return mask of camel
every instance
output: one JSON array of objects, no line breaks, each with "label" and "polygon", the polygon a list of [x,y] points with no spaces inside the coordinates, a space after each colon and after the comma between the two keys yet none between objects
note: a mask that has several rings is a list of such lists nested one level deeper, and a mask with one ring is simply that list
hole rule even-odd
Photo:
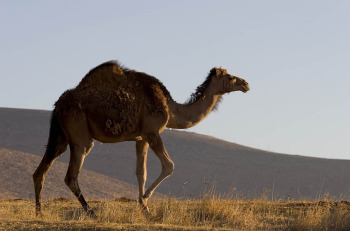
[{"label": "camel", "polygon": [[[84,159],[94,146],[94,140],[104,143],[115,143],[125,141],[136,141],[136,153],[137,157],[136,172],[139,189],[139,203],[144,210],[149,211],[148,200],[159,184],[174,172],[174,164],[164,146],[160,135],[165,128],[186,129],[194,126],[204,119],[210,112],[216,108],[223,94],[235,91],[240,91],[246,93],[249,89],[249,85],[244,79],[228,74],[226,70],[221,68],[212,68],[205,81],[199,86],[186,103],[180,104],[174,101],[165,86],[155,77],[123,67],[116,61],[109,61],[98,66],[89,71],[76,88],[68,90],[62,94],[56,103],[51,116],[49,136],[44,156],[33,175],[36,205],[36,212],[41,214],[41,195],[46,174],[56,158],[63,154],[69,144],[70,152],[70,159],[68,169],[64,180],[66,184],[77,198],[86,212],[92,217],[96,217],[94,213],[84,198],[78,183],[78,175],[82,167]],[[146,166],[147,154],[149,146],[160,160],[162,168],[160,175],[145,192],[145,186],[147,171]]]}]

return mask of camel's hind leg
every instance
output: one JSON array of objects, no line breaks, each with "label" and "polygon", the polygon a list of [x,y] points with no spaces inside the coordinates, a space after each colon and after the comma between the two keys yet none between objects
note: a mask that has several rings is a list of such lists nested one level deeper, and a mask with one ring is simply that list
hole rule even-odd
[{"label": "camel's hind leg", "polygon": [[36,170],[33,175],[34,186],[35,190],[36,210],[37,214],[39,214],[41,210],[41,195],[45,177],[49,169],[52,165],[55,159],[66,151],[68,142],[66,140],[63,136],[59,136],[55,138],[55,142],[51,141],[52,143],[51,144],[49,140],[49,143],[43,158],[41,162]]},{"label": "camel's hind leg", "polygon": [[71,153],[69,165],[65,179],[66,184],[77,198],[81,204],[88,215],[95,218],[96,217],[92,210],[90,209],[81,192],[78,182],[78,175],[82,167],[85,157],[89,152],[93,145],[92,139],[89,145],[78,145],[70,144],[70,147]]},{"label": "camel's hind leg", "polygon": [[83,164],[85,158],[93,147],[93,140],[90,133],[86,116],[85,112],[78,108],[72,109],[65,114],[65,118],[63,122],[67,136],[69,137],[70,155],[70,160],[66,176],[64,180],[66,184],[77,198],[87,213],[92,217],[96,217],[90,209],[81,192],[78,182],[78,176]]}]

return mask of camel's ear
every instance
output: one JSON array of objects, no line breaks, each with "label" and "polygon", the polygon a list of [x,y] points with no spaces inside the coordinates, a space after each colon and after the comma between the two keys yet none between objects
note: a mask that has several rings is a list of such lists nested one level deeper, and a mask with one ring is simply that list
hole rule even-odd
[{"label": "camel's ear", "polygon": [[211,69],[210,74],[210,75],[214,76],[218,76],[222,75],[222,70],[219,68],[214,67],[214,68]]},{"label": "camel's ear", "polygon": [[215,67],[210,70],[210,74],[211,76],[215,76],[216,74],[217,67],[216,69]]}]

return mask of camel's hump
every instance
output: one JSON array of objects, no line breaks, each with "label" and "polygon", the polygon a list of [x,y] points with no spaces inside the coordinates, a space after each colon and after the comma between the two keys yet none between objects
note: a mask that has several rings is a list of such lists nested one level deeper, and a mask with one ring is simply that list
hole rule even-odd
[{"label": "camel's hump", "polygon": [[79,87],[83,87],[83,86],[87,87],[89,85],[95,87],[103,87],[109,84],[114,84],[112,83],[126,81],[126,79],[124,78],[126,74],[129,70],[123,67],[116,61],[108,61],[90,70],[81,81],[78,86]]}]

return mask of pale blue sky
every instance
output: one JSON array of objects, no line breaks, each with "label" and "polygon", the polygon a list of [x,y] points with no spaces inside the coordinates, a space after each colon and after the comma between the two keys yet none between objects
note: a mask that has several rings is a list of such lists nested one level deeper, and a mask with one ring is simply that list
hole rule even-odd
[{"label": "pale blue sky", "polygon": [[213,66],[222,66],[230,73],[244,78],[250,83],[251,91],[246,94],[236,92],[225,96],[218,112],[212,113],[206,120],[189,131],[206,134],[237,143],[270,151],[320,157],[350,159],[350,1],[297,0],[291,1],[270,0],[240,1],[211,1],[207,0],[189,1],[38,1],[11,1],[1,0],[0,8],[0,107],[7,107],[51,110],[54,103],[63,91],[76,86],[84,75],[93,67],[108,60],[117,59],[127,67],[150,74],[161,80],[178,102],[184,102],[203,80]]}]

